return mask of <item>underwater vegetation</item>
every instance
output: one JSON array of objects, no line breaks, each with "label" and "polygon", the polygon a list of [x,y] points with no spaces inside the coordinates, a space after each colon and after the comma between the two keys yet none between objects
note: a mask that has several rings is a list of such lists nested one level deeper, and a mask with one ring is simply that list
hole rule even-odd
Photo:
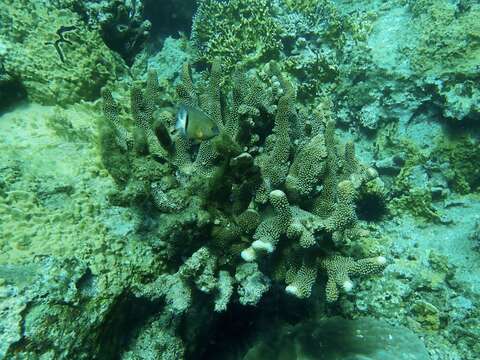
[{"label": "underwater vegetation", "polygon": [[0,0],[0,359],[245,359],[429,359],[475,360],[480,358],[480,226],[479,49],[478,2],[473,0],[370,1],[292,0],[87,0]]}]

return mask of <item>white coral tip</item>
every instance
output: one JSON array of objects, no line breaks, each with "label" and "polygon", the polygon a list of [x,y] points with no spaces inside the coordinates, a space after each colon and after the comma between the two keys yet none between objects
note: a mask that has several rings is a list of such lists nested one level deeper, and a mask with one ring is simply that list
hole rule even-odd
[{"label": "white coral tip", "polygon": [[245,249],[241,252],[241,256],[243,260],[247,262],[251,262],[255,260],[256,258],[256,254],[255,250],[251,247],[248,247],[250,248]]},{"label": "white coral tip", "polygon": [[376,258],[378,264],[380,265],[384,265],[388,262],[387,261],[386,257],[382,256],[378,256],[377,259]]},{"label": "white coral tip", "polygon": [[274,190],[270,192],[270,197],[273,198],[279,199],[284,197],[286,196],[284,192],[280,190]]},{"label": "white coral tip", "polygon": [[378,177],[378,174],[377,170],[371,167],[370,166],[367,170],[367,174],[369,178],[369,179],[373,179]]},{"label": "white coral tip", "polygon": [[271,253],[274,251],[274,247],[272,243],[263,241],[261,240],[257,240],[253,242],[251,247],[256,250],[267,251],[265,252]]},{"label": "white coral tip", "polygon": [[342,286],[345,292],[349,293],[350,292],[351,292],[354,286],[353,282],[351,280],[347,280],[343,282]]},{"label": "white coral tip", "polygon": [[298,287],[293,285],[288,285],[285,289],[285,291],[289,294],[293,295],[297,297],[300,297],[300,293]]}]

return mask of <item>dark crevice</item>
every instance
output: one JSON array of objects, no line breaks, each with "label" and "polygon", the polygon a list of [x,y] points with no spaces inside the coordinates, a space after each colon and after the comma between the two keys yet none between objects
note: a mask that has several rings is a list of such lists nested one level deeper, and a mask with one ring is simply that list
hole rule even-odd
[{"label": "dark crevice", "polygon": [[[275,287],[270,290],[268,298],[264,298],[256,307],[241,305],[237,303],[231,303],[228,308],[227,312],[221,314],[211,330],[208,344],[205,349],[201,354],[192,355],[191,359],[196,360],[225,360],[242,359],[246,352],[255,342],[260,337],[265,334],[267,328],[271,330],[277,324],[283,324],[287,323],[293,325],[300,323],[312,316],[312,310],[313,306],[306,306],[305,301],[285,295],[284,287]],[[303,304],[301,307],[299,303]]]},{"label": "dark crevice", "polygon": [[195,0],[178,1],[176,0],[164,0],[160,1],[156,0],[144,0],[144,17],[152,23],[151,34],[153,38],[164,38],[170,35],[175,36],[180,32],[187,34],[189,34],[192,26],[192,19],[195,9]]},{"label": "dark crevice", "polygon": [[1,67],[0,69],[0,114],[7,111],[20,102],[26,100],[27,96],[27,92],[20,80],[21,79],[14,78],[2,73]]},{"label": "dark crevice", "polygon": [[129,294],[126,294],[119,297],[117,301],[113,306],[109,315],[103,323],[98,331],[97,338],[95,343],[98,344],[97,359],[103,359],[107,360],[119,359],[121,354],[128,345],[130,341],[136,334],[137,329],[140,329],[145,322],[154,314],[158,311],[159,305],[145,299],[137,298]]},{"label": "dark crevice", "polygon": [[369,221],[379,221],[386,215],[387,211],[386,203],[385,199],[382,195],[374,193],[373,194],[361,194],[356,202],[357,206],[357,215],[360,220]]}]

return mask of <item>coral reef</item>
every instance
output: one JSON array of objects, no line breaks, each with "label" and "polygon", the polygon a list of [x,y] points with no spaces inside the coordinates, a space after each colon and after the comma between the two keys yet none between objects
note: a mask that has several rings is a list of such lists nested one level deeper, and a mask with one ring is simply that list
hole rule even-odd
[{"label": "coral reef", "polygon": [[188,41],[184,38],[176,39],[172,37],[168,37],[163,41],[162,50],[153,55],[149,54],[145,49],[135,58],[135,62],[132,66],[131,71],[134,77],[138,79],[146,80],[148,73],[148,69],[156,71],[160,85],[162,86],[162,91],[161,96],[165,98],[165,104],[170,104],[174,101],[175,95],[175,88],[171,86],[172,82],[176,81],[182,69],[183,64],[190,61],[192,57]]},{"label": "coral reef", "polygon": [[195,0],[185,0],[180,2],[175,0],[164,0],[161,3],[155,0],[143,0],[144,12],[147,19],[151,20],[153,26],[152,27],[151,33],[153,37],[162,38],[168,36],[176,35],[178,33],[189,33],[192,23],[192,19],[197,1]]},{"label": "coral reef", "polygon": [[279,27],[273,19],[273,5],[271,1],[263,0],[235,0],[229,1],[203,0],[198,2],[198,7],[193,21],[191,38],[198,50],[200,58],[209,62],[213,61],[216,57],[220,57],[225,67],[231,69],[241,58],[243,63],[253,63],[263,58],[270,53],[278,51],[281,47],[279,39]]},{"label": "coral reef", "polygon": [[[224,98],[220,84],[222,66],[215,60],[206,79],[196,84],[192,81],[188,64],[183,67],[181,83],[176,86],[180,104],[201,109],[211,117],[220,130],[219,135],[196,146],[180,134],[173,134],[173,115],[156,107],[159,91],[156,73],[150,70],[145,86],[134,84],[131,89],[131,120],[122,126],[119,107],[107,88],[103,93],[103,110],[112,131],[102,131],[101,137],[117,155],[106,153],[102,160],[120,188],[112,198],[118,204],[141,206],[152,203],[161,214],[163,223],[177,222],[176,228],[183,229],[181,250],[175,241],[167,245],[172,259],[179,250],[185,254],[201,238],[209,239],[172,275],[161,275],[155,282],[157,296],[166,296],[175,313],[182,313],[190,304],[190,282],[202,293],[217,292],[220,300],[215,301],[214,309],[224,310],[230,296],[234,272],[240,303],[255,305],[268,289],[270,281],[286,281],[288,293],[308,298],[319,268],[326,270],[330,282],[336,279],[347,279],[347,274],[369,274],[381,271],[387,263],[383,257],[355,261],[338,255],[351,253],[349,249],[360,229],[357,225],[355,198],[364,185],[377,177],[376,171],[361,164],[356,160],[353,142],[341,147],[336,143],[334,122],[330,119],[318,119],[316,129],[310,129],[296,113],[294,88],[282,78],[285,88],[274,111],[275,96],[268,93],[257,79],[248,77],[239,70],[234,75],[232,92]],[[117,165],[110,161],[123,155],[128,160],[129,178],[118,177]],[[272,270],[261,265],[264,253],[272,253],[279,268],[273,280]],[[221,277],[229,282],[213,291]],[[329,293],[326,300],[333,301],[339,296]],[[194,214],[194,224],[184,222],[192,217],[187,214]],[[179,237],[174,228],[170,237]],[[192,238],[184,231],[192,228]],[[254,239],[250,246],[245,246],[249,238]],[[241,265],[242,259],[254,263]],[[191,271],[190,262],[195,263],[195,271]],[[181,300],[182,305],[172,305]],[[334,259],[346,259],[340,263]]]},{"label": "coral reef", "polygon": [[3,136],[0,142],[0,211],[2,222],[0,229],[0,321],[1,332],[0,358],[90,358],[94,353],[101,357],[115,358],[125,329],[123,319],[132,319],[129,308],[139,310],[143,305],[130,307],[126,289],[135,277],[149,271],[162,272],[162,266],[152,249],[133,235],[139,225],[137,216],[128,209],[111,206],[106,200],[107,194],[114,185],[98,159],[95,141],[97,127],[92,122],[100,113],[93,104],[77,104],[66,109],[31,104],[2,115],[0,125]]},{"label": "coral reef", "polygon": [[[95,204],[86,204],[90,198],[95,198],[94,192],[84,190],[91,182],[91,176],[98,173],[98,169],[94,167],[95,150],[94,135],[95,128],[90,120],[98,115],[91,107],[78,105],[71,109],[64,111],[57,107],[41,107],[37,105],[31,105],[21,110],[5,115],[2,130],[5,135],[0,142],[2,157],[0,181],[0,211],[3,221],[0,230],[0,255],[8,257],[9,262],[24,261],[39,254],[59,255],[63,252],[78,251],[110,235],[100,219],[106,207],[99,202]],[[96,180],[98,190],[111,187],[110,181],[104,177]],[[74,156],[80,152],[86,156],[78,160]],[[77,174],[78,169],[83,169],[81,175]],[[31,122],[26,126],[26,118]],[[62,151],[57,151],[58,147],[62,147]],[[55,166],[56,172],[50,171]]]},{"label": "coral reef", "polygon": [[138,336],[130,347],[128,351],[123,354],[122,359],[127,360],[133,360],[153,358],[164,360],[173,360],[185,358],[185,347],[181,340],[169,331],[169,322],[172,320],[167,316],[160,316],[159,318],[151,321],[142,328]]},{"label": "coral reef", "polygon": [[[480,352],[479,219],[480,208],[479,141],[476,131],[480,97],[478,92],[479,6],[474,0],[368,1],[332,0],[197,0],[196,17],[190,18],[195,1],[111,0],[6,1],[0,13],[0,294],[0,358],[109,359],[239,359],[347,356],[410,357],[476,360]],[[177,108],[200,110],[219,131],[219,135],[190,139],[174,128]],[[42,104],[11,107],[24,98]],[[191,38],[186,30],[193,21]]]},{"label": "coral reef", "polygon": [[[475,268],[479,255],[470,251],[473,242],[468,235],[475,234],[477,213],[479,206],[478,197],[469,199],[457,200],[460,204],[447,207],[445,211],[453,225],[447,225],[439,223],[430,223],[425,227],[419,226],[416,217],[396,217],[391,220],[382,222],[379,231],[390,234],[401,241],[394,241],[391,246],[391,253],[394,261],[385,271],[381,279],[375,282],[373,289],[357,291],[358,298],[352,302],[340,300],[340,305],[347,311],[354,311],[359,316],[366,315],[378,317],[386,317],[404,325],[423,337],[431,358],[442,359],[447,352],[457,359],[474,359],[478,351],[478,344],[474,344],[471,340],[476,338],[478,325],[478,310],[475,306],[480,299]],[[469,254],[470,259],[465,259],[465,254]],[[368,296],[361,298],[360,293]]]},{"label": "coral reef", "polygon": [[445,173],[450,189],[459,193],[465,194],[479,191],[480,187],[480,170],[473,164],[477,164],[480,160],[480,146],[478,138],[466,134],[458,136],[453,135],[448,138],[442,139],[433,151],[431,161],[444,164],[444,168],[449,169]]},{"label": "coral reef", "polygon": [[[382,180],[387,184],[388,191],[383,195],[390,200],[387,206],[391,215],[397,216],[402,213],[408,213],[424,221],[448,224],[450,220],[443,214],[449,203],[449,196],[463,194],[474,194],[478,192],[478,170],[472,165],[478,161],[478,138],[467,131],[455,130],[450,133],[440,133],[431,121],[430,123],[418,123],[405,128],[406,135],[401,135],[401,125],[392,124],[381,131],[376,141],[377,151],[383,157],[375,162],[375,166],[381,175]],[[421,146],[430,133],[435,134],[427,146]]]},{"label": "coral reef", "polygon": [[[235,64],[240,63],[248,67],[262,69],[260,60],[265,59],[277,61],[279,68],[294,81],[299,95],[305,102],[310,102],[316,96],[328,98],[332,89],[339,83],[341,78],[349,80],[352,71],[347,64],[353,56],[358,58],[358,68],[365,68],[365,55],[358,56],[354,51],[359,52],[355,46],[358,41],[366,38],[372,21],[362,13],[357,13],[356,17],[344,16],[331,0],[313,1],[266,1],[262,0],[228,1],[207,0],[200,2],[193,21],[191,39],[199,60],[210,62],[218,56],[224,64],[226,75],[231,73]],[[262,80],[276,82],[267,73]]]}]

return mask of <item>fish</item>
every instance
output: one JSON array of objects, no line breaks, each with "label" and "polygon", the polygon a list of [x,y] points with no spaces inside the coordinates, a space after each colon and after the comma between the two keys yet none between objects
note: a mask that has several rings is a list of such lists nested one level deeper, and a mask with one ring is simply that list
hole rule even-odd
[{"label": "fish", "polygon": [[213,138],[219,134],[219,130],[212,118],[196,107],[182,105],[179,109],[177,115],[175,129],[182,135],[198,143]]}]

